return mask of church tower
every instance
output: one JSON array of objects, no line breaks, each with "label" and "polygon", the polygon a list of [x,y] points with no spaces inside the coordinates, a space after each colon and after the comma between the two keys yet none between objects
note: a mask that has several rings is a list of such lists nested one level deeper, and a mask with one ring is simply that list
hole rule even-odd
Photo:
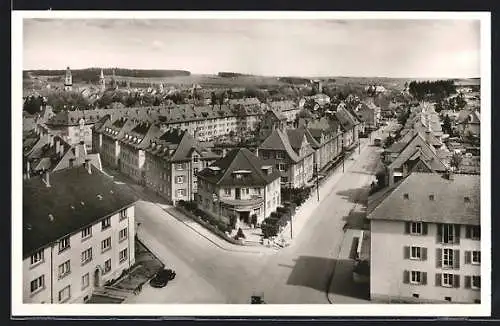
[{"label": "church tower", "polygon": [[72,89],[72,76],[71,71],[69,67],[67,67],[65,76],[64,87],[65,91],[71,91]]},{"label": "church tower", "polygon": [[106,91],[105,90],[105,80],[102,68],[101,71],[99,81],[100,87],[102,92]]}]

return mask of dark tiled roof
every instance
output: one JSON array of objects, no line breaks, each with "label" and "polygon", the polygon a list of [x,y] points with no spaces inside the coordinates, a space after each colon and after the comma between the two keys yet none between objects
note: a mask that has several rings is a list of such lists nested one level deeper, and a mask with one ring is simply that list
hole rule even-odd
[{"label": "dark tiled roof", "polygon": [[[98,220],[116,212],[134,203],[136,199],[129,193],[117,188],[112,179],[105,175],[97,169],[92,166],[92,174],[88,173],[84,166],[61,170],[50,174],[49,182],[52,187],[47,187],[40,177],[34,177],[23,182],[23,253],[25,257],[37,250],[69,234],[76,232],[82,228],[97,222]],[[49,213],[54,217],[52,222],[49,218]],[[98,199],[98,195],[103,195],[103,200]]]},{"label": "dark tiled roof", "polygon": [[[413,173],[393,187],[387,189],[376,199],[372,198],[369,203],[368,218],[376,220],[417,221],[436,223],[449,223],[479,225],[480,221],[480,175],[455,174],[452,181],[439,174],[433,173]],[[434,195],[434,199],[430,200],[430,195]],[[406,200],[404,194],[409,194]]]},{"label": "dark tiled roof", "polygon": [[[272,167],[272,171],[269,175],[264,173],[261,168],[266,165],[262,160],[245,148],[238,148],[232,150],[223,158],[215,162],[209,167],[202,170],[198,174],[199,177],[213,184],[224,185],[236,185],[249,186],[266,185],[280,177],[280,173]],[[234,178],[233,171],[243,170],[250,171],[250,172],[240,179]],[[210,167],[217,167],[221,170],[215,172]]]},{"label": "dark tiled roof", "polygon": [[447,167],[441,160],[437,155],[435,151],[423,138],[420,133],[417,133],[409,143],[407,144],[403,150],[401,150],[399,155],[390,165],[390,169],[398,169],[410,159],[415,153],[419,149],[416,147],[420,146],[420,150],[424,155],[427,163],[431,166],[433,170],[438,171],[443,171],[447,170]]},{"label": "dark tiled roof", "polygon": [[288,137],[284,132],[278,129],[274,129],[271,133],[263,142],[259,147],[259,149],[280,150],[286,151],[288,155],[292,161],[296,162],[300,161],[300,157],[297,154],[293,149],[289,142]]}]

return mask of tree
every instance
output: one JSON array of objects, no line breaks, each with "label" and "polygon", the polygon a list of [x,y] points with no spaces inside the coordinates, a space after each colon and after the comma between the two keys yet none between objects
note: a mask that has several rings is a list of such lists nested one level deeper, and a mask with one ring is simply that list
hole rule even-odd
[{"label": "tree", "polygon": [[217,98],[216,93],[212,91],[211,94],[211,102],[212,108],[217,102]]},{"label": "tree", "polygon": [[39,112],[41,107],[43,103],[43,98],[39,96],[30,96],[28,97],[27,97],[23,105],[23,110],[31,114],[33,114]]},{"label": "tree", "polygon": [[395,141],[395,139],[390,135],[385,139],[384,143],[384,147],[387,148],[391,146]]},{"label": "tree", "polygon": [[443,123],[442,128],[444,132],[450,135],[452,134],[452,128],[450,116],[446,115],[443,120]]},{"label": "tree", "polygon": [[453,153],[452,157],[451,158],[450,165],[456,169],[458,169],[463,159],[462,155],[459,153]]}]

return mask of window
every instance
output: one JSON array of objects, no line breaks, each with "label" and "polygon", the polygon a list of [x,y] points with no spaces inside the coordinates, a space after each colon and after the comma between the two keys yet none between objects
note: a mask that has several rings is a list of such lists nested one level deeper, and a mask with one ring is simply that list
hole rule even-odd
[{"label": "window", "polygon": [[281,183],[288,183],[288,177],[284,176],[282,176],[281,179]]},{"label": "window", "polygon": [[126,239],[127,239],[128,235],[128,230],[129,229],[125,228],[121,230],[120,229],[119,236],[119,240],[120,242]]},{"label": "window", "polygon": [[59,253],[63,252],[64,251],[70,247],[70,239],[71,238],[67,237],[62,239],[59,241]]},{"label": "window", "polygon": [[444,224],[442,227],[443,235],[442,242],[445,243],[453,243],[454,241],[454,226],[451,224]]},{"label": "window", "polygon": [[231,194],[231,188],[225,188],[224,190],[224,194],[230,196]]},{"label": "window", "polygon": [[421,281],[421,272],[417,271],[411,271],[411,283],[420,283]]},{"label": "window", "polygon": [[418,235],[422,234],[422,223],[420,222],[412,222],[410,225],[410,233],[413,234],[418,234]]},{"label": "window", "polygon": [[178,189],[177,192],[177,197],[181,197],[186,196],[186,189]]},{"label": "window", "polygon": [[42,249],[31,256],[31,265],[35,265],[42,262],[44,259],[44,253],[43,249]]},{"label": "window", "polygon": [[127,248],[124,249],[119,252],[119,261],[120,263],[124,262],[127,258],[128,257],[128,253]]},{"label": "window", "polygon": [[453,249],[443,249],[442,258],[442,263],[443,267],[448,268],[452,268],[453,266],[453,259],[454,257],[453,252],[454,254]]},{"label": "window", "polygon": [[110,272],[111,270],[111,259],[107,259],[109,260],[106,260],[104,266],[104,270],[103,274],[106,274]]},{"label": "window", "polygon": [[451,302],[452,300],[452,298],[448,296],[447,296],[443,299],[445,299],[445,301]]},{"label": "window", "polygon": [[127,218],[127,209],[123,209],[125,210],[121,210],[119,213],[119,217],[121,221],[122,220],[126,218]]},{"label": "window", "polygon": [[81,231],[81,236],[82,240],[85,239],[87,239],[91,237],[92,233],[92,227],[90,226],[85,228]]},{"label": "window", "polygon": [[199,156],[197,155],[193,155],[193,163],[198,163],[199,159]]},{"label": "window", "polygon": [[59,276],[58,274],[59,279],[61,279],[68,275],[70,272],[70,260],[68,260],[66,261],[60,265],[59,266],[58,270],[59,272]]},{"label": "window", "polygon": [[466,229],[466,238],[468,238],[474,240],[480,240],[480,227],[478,226],[467,226]]},{"label": "window", "polygon": [[176,170],[180,171],[184,170],[184,164],[182,163],[178,163],[175,165],[176,169]]},{"label": "window", "polygon": [[282,152],[277,152],[276,155],[276,159],[283,159],[284,157]]},{"label": "window", "polygon": [[59,302],[60,303],[64,302],[70,299],[70,287],[68,284],[68,286],[64,288],[60,291],[58,296]]},{"label": "window", "polygon": [[81,259],[82,265],[84,265],[92,260],[92,248],[88,248],[88,249],[82,252]]},{"label": "window", "polygon": [[82,276],[82,290],[87,288],[89,285],[89,273],[86,273],[86,274]]},{"label": "window", "polygon": [[411,260],[412,259],[421,259],[422,255],[421,254],[421,248],[419,247],[413,247],[412,245],[410,255]]},{"label": "window", "polygon": [[42,275],[32,281],[31,281],[30,285],[31,289],[31,293],[34,293],[39,291],[44,288],[44,275]]},{"label": "window", "polygon": [[184,176],[177,176],[176,178],[176,182],[177,184],[181,184],[184,183]]},{"label": "window", "polygon": [[448,274],[444,273],[443,275],[442,273],[442,286],[447,287],[453,287],[454,274]]},{"label": "window", "polygon": [[286,165],[282,163],[279,163],[278,166],[279,171],[285,171],[286,169]]},{"label": "window", "polygon": [[472,281],[471,288],[476,289],[480,289],[481,287],[480,276],[472,276]]},{"label": "window", "polygon": [[193,171],[193,173],[195,176],[198,172],[198,168],[194,168]]},{"label": "window", "polygon": [[481,254],[480,256],[481,252],[479,251],[472,251],[471,259],[471,263],[474,264],[480,264],[481,262]]},{"label": "window", "polygon": [[110,227],[111,225],[111,221],[110,217],[108,217],[104,219],[101,223],[102,230],[104,230]]},{"label": "window", "polygon": [[110,249],[111,247],[111,237],[109,237],[105,239],[101,242],[101,246],[102,252],[104,252]]},{"label": "window", "polygon": [[253,213],[257,215],[258,217],[260,214],[260,207],[256,208],[253,210]]},{"label": "window", "polygon": [[254,188],[254,193],[260,195],[261,193],[261,189],[259,188]]}]

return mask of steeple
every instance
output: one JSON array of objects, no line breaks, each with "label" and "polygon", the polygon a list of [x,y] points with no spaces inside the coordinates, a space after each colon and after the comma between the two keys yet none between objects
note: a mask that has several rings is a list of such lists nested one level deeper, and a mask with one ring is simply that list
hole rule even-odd
[{"label": "steeple", "polygon": [[70,67],[67,67],[65,76],[64,89],[67,91],[71,91],[72,89],[72,76],[71,72]]},{"label": "steeple", "polygon": [[103,69],[101,69],[99,82],[101,89],[102,92],[106,91],[105,90],[105,80],[104,76]]}]

